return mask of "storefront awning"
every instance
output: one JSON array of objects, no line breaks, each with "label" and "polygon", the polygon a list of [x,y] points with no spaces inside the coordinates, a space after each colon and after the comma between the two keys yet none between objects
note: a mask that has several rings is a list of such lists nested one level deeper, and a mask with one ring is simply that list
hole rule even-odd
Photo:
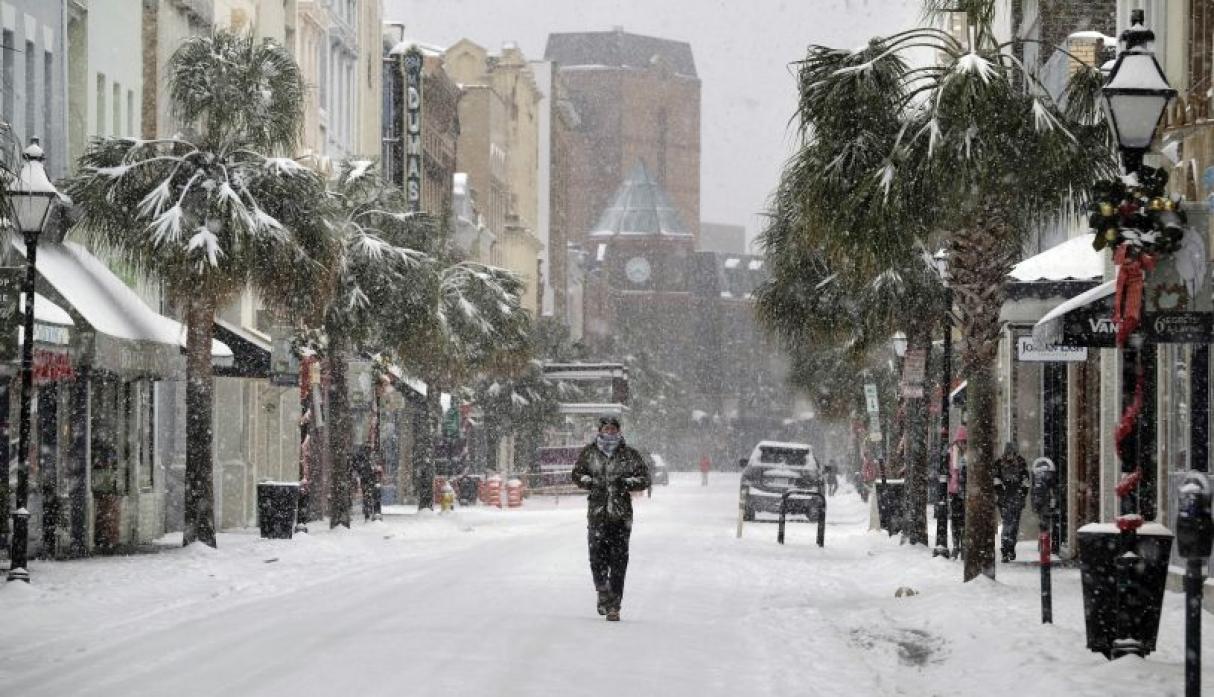
[{"label": "storefront awning", "polygon": [[1115,327],[1112,321],[1112,297],[1115,291],[1116,281],[1108,281],[1063,302],[1047,313],[1034,325],[1032,333],[1034,342],[1044,346],[1101,346],[1110,347],[1115,345]]},{"label": "storefront awning", "polygon": [[1020,262],[1008,274],[1007,299],[1001,309],[1001,321],[1024,325],[1035,323],[1061,300],[1075,296],[1099,284],[1103,276],[1104,260],[1092,246],[1093,234],[1084,234],[1066,241]]},{"label": "storefront awning", "polygon": [[215,339],[229,347],[234,355],[229,365],[215,366],[214,375],[221,377],[268,378],[270,374],[270,364],[271,346],[269,338],[252,329],[222,320],[216,319],[214,328],[215,332]]},{"label": "storefront awning", "polygon": [[[167,376],[180,373],[184,368],[182,353],[186,336],[184,325],[155,312],[102,262],[78,244],[45,242],[38,245],[36,266],[40,279],[39,288],[50,300],[65,309],[75,324],[81,343],[81,361],[95,369],[124,374]],[[233,357],[232,349],[215,340],[212,344],[213,362],[222,365],[230,363]],[[12,246],[24,256],[24,244],[12,235]]]},{"label": "storefront awning", "polygon": [[1090,280],[1102,278],[1104,268],[1104,261],[1101,253],[1093,249],[1094,232],[1075,237],[1019,262],[1012,269],[1008,274],[1014,281],[1025,282],[1078,280]]}]

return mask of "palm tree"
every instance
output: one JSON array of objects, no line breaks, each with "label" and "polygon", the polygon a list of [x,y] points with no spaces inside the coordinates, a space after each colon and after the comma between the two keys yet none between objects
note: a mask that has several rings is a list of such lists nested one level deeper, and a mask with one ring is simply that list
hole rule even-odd
[{"label": "palm tree", "polygon": [[407,340],[411,332],[428,317],[422,292],[435,272],[433,260],[424,253],[393,243],[430,236],[437,227],[429,216],[408,213],[402,193],[381,178],[374,163],[367,161],[343,162],[330,190],[330,222],[340,247],[334,266],[334,291],[323,313],[323,329],[327,341],[330,376],[330,454],[333,470],[330,480],[330,526],[349,526],[352,485],[351,458],[352,425],[347,388],[346,366],[356,352],[383,352]]},{"label": "palm tree", "polygon": [[420,506],[429,506],[434,470],[434,438],[442,416],[440,393],[482,374],[501,375],[517,370],[530,360],[529,342],[532,320],[520,304],[525,285],[516,274],[501,268],[470,261],[457,261],[447,246],[447,236],[441,232],[423,239],[415,239],[407,245],[427,251],[435,261],[428,282],[416,290],[424,309],[424,320],[414,324],[394,350],[403,366],[426,382],[427,425],[417,435],[415,443],[420,455],[414,481]]},{"label": "palm tree", "polygon": [[[834,227],[798,226],[798,221],[823,213],[795,196],[797,170],[786,171],[761,238],[771,277],[756,291],[756,309],[760,322],[794,358],[793,378],[814,397],[821,413],[847,417],[862,392],[861,370],[872,365],[874,355],[888,355],[889,337],[898,329],[907,333],[909,346],[929,353],[942,290],[938,280],[912,248],[898,265],[877,270],[872,262],[858,265],[831,243]],[[908,427],[907,476],[904,529],[911,544],[927,544],[927,414],[920,405],[907,405]],[[832,149],[837,141],[815,141],[805,149]]]},{"label": "palm tree", "polygon": [[[823,190],[839,193],[830,203],[843,212],[829,245],[877,264],[905,259],[910,246],[938,236],[951,252],[952,286],[959,316],[961,368],[968,381],[969,441],[965,580],[994,575],[993,456],[995,390],[993,369],[1001,328],[999,318],[1007,276],[1028,230],[1067,209],[1096,180],[1114,170],[1104,125],[1073,121],[993,32],[994,0],[928,0],[928,12],[964,11],[971,31],[965,43],[934,27],[923,27],[877,41],[859,52],[813,46],[800,64],[800,120],[815,127],[854,119],[858,133],[822,177],[807,168],[810,193]],[[900,55],[927,48],[940,57],[936,65],[911,69]],[[805,168],[818,164],[802,146],[806,161],[793,166]],[[850,192],[836,188],[844,180],[857,184]]]},{"label": "palm tree", "polygon": [[268,304],[296,312],[314,312],[323,305],[333,244],[323,220],[324,184],[316,174],[278,153],[291,151],[301,124],[303,81],[290,52],[274,42],[221,31],[213,36],[189,38],[168,61],[168,88],[173,112],[190,135],[166,139],[102,138],[94,140],[80,160],[80,171],[65,187],[82,212],[77,229],[95,246],[137,272],[162,280],[169,297],[183,309],[187,328],[187,437],[184,544],[200,541],[215,547],[212,445],[213,382],[211,348],[215,311],[251,284]]}]

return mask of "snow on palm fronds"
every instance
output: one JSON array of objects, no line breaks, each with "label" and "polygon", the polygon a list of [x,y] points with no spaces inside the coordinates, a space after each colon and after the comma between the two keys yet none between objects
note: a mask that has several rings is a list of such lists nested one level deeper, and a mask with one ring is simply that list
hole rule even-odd
[{"label": "snow on palm fronds", "polygon": [[[278,152],[294,145],[301,118],[302,81],[290,53],[271,41],[258,42],[247,36],[221,32],[211,36],[189,38],[169,60],[167,67],[171,105],[189,135],[162,139],[94,138],[79,161],[79,171],[64,187],[82,213],[77,229],[95,246],[114,255],[139,272],[166,280],[172,292],[230,294],[253,282],[268,298],[305,298],[324,286],[321,260],[331,254],[331,241],[321,227],[324,183],[319,176]],[[312,293],[297,292],[306,285],[288,277],[292,274],[310,276]]]},{"label": "snow on palm fronds", "polygon": [[[220,32],[210,36],[193,37],[186,40],[171,59],[168,72],[168,89],[174,115],[184,122],[200,124],[202,131],[215,141],[243,140],[257,148],[270,149],[294,146],[299,132],[299,119],[304,97],[304,83],[299,69],[290,52],[271,39],[258,40],[248,34]],[[269,160],[268,166],[292,166],[279,160]]]},{"label": "snow on palm fronds", "polygon": [[394,347],[413,323],[418,322],[424,314],[426,289],[435,270],[434,260],[424,253],[398,243],[411,237],[427,235],[434,227],[434,221],[424,216],[403,216],[405,201],[400,191],[381,178],[374,163],[366,160],[342,163],[329,192],[329,220],[340,249],[335,269],[335,291],[325,315],[326,331],[340,332],[357,346],[369,342],[378,348]]}]

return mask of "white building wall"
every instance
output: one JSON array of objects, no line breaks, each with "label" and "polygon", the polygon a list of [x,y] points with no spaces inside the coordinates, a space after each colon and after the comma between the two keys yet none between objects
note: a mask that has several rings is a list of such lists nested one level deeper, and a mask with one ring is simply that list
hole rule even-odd
[{"label": "white building wall", "polygon": [[87,16],[88,48],[87,108],[84,112],[89,136],[131,137],[139,136],[142,113],[143,74],[141,21],[143,9],[141,0],[107,0],[104,4],[92,2]]}]

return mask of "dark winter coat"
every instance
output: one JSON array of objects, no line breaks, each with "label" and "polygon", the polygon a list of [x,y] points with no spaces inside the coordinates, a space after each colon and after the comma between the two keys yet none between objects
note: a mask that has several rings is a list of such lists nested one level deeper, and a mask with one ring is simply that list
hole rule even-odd
[{"label": "dark winter coat", "polygon": [[1017,510],[1023,508],[1030,486],[1030,477],[1025,459],[1015,452],[1002,455],[996,462],[994,486],[998,505],[1001,509],[1006,508]]},{"label": "dark winter coat", "polygon": [[640,453],[622,440],[609,458],[594,442],[586,446],[580,452],[572,473],[572,480],[580,488],[589,490],[587,513],[590,522],[616,521],[631,522],[633,514],[630,492],[645,490],[650,486],[650,472]]}]

